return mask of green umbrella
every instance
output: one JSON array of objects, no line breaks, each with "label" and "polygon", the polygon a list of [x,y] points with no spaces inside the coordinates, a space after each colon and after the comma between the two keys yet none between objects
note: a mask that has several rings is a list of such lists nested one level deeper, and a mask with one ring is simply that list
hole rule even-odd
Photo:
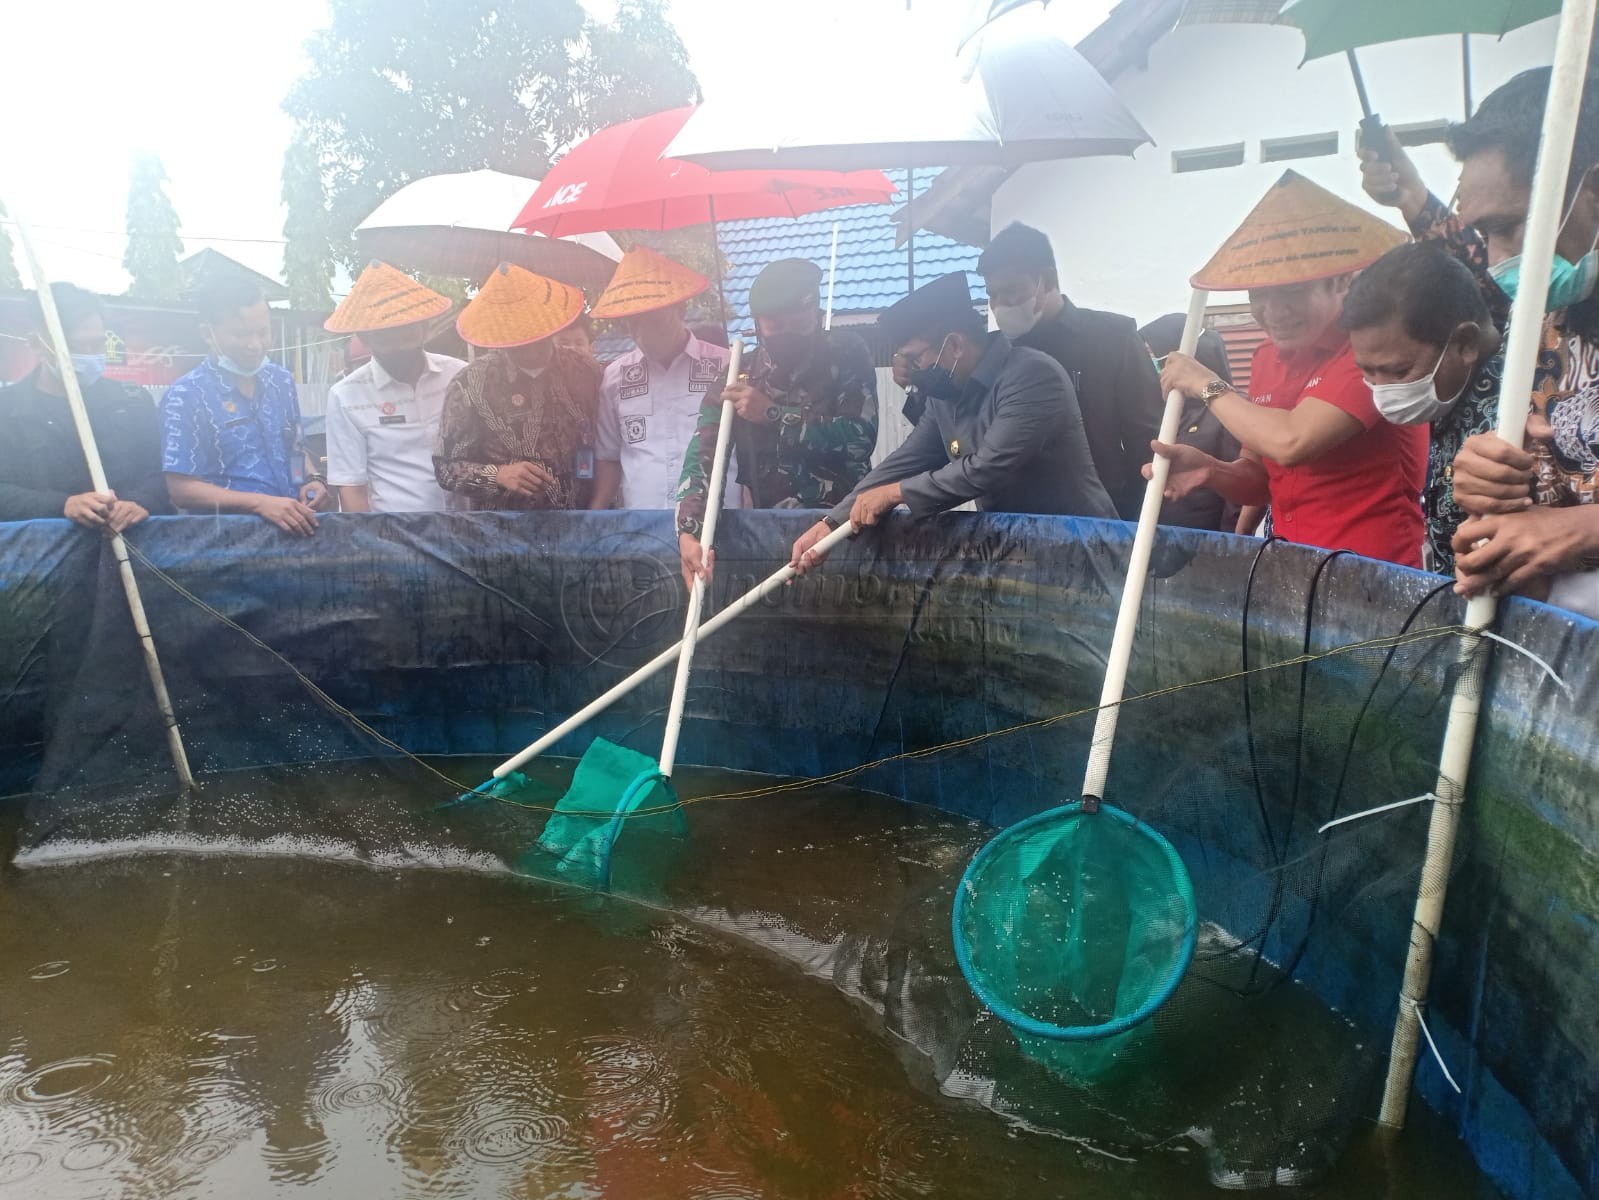
[{"label": "green umbrella", "polygon": [[1499,35],[1560,13],[1560,0],[1289,0],[1281,9],[1281,19],[1304,31],[1307,61],[1376,44],[1426,36],[1475,33]]}]

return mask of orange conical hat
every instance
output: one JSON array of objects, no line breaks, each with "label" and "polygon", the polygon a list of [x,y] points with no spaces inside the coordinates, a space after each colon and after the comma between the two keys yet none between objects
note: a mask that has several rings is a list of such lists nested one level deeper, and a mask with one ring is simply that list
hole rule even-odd
[{"label": "orange conical hat", "polygon": [[1405,234],[1291,170],[1284,174],[1215,255],[1190,281],[1195,288],[1216,291],[1234,291],[1302,283],[1357,271],[1409,239]]},{"label": "orange conical hat", "polygon": [[349,293],[325,323],[324,328],[329,332],[345,334],[394,328],[432,319],[448,311],[451,306],[449,298],[424,286],[390,265],[374,259],[364,270]]},{"label": "orange conical hat", "polygon": [[581,291],[571,286],[533,273],[514,264],[502,263],[489,277],[458,317],[457,330],[463,339],[476,347],[490,349],[518,346],[550,337],[573,323],[583,313],[584,299]]},{"label": "orange conical hat", "polygon": [[675,262],[647,247],[639,246],[628,251],[622,259],[611,282],[593,308],[592,316],[603,319],[615,319],[638,315],[691,299],[709,288],[709,280],[691,269]]}]

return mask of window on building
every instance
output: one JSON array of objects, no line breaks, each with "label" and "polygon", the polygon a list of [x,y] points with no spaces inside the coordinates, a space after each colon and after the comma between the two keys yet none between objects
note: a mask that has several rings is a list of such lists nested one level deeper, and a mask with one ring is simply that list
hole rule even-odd
[{"label": "window on building", "polygon": [[1303,158],[1336,155],[1339,148],[1339,134],[1335,131],[1330,132],[1261,140],[1261,162],[1272,162]]},{"label": "window on building", "polygon": [[1217,169],[1241,165],[1244,161],[1245,143],[1240,142],[1231,144],[1175,151],[1172,155],[1172,168],[1175,173],[1182,173]]}]

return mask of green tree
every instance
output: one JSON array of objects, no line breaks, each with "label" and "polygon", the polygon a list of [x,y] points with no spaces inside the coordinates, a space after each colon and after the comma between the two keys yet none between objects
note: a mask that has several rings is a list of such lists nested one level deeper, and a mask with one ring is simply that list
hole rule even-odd
[{"label": "green tree", "polygon": [[131,277],[128,296],[147,300],[175,302],[181,299],[183,284],[179,261],[184,246],[178,235],[179,218],[165,190],[167,176],[159,156],[142,152],[134,160],[130,173],[126,221],[128,244],[122,264]]},{"label": "green tree", "polygon": [[665,0],[620,0],[613,21],[601,24],[588,18],[577,0],[331,0],[331,24],[308,43],[309,70],[290,92],[284,106],[298,124],[296,139],[309,147],[326,168],[329,232],[340,259],[353,271],[359,267],[352,230],[383,200],[408,182],[434,173],[488,168],[541,178],[555,157],[594,129],[692,100],[697,88],[681,42],[665,13]]},{"label": "green tree", "polygon": [[292,308],[313,312],[332,310],[331,283],[335,258],[322,170],[315,149],[296,139],[286,153],[283,170],[282,197],[287,207],[285,227],[284,275]]},{"label": "green tree", "polygon": [[4,202],[0,199],[0,289],[21,289],[21,280],[15,261],[13,244],[8,227],[4,222],[8,215]]}]

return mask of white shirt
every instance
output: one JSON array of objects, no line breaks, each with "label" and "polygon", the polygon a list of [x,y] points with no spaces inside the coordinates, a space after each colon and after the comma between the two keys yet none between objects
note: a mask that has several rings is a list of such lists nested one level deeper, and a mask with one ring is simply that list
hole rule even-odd
[{"label": "white shirt", "polygon": [[[675,509],[687,451],[696,429],[707,391],[725,374],[730,352],[689,335],[684,348],[669,365],[651,361],[638,348],[608,364],[602,383],[596,450],[597,460],[621,463],[622,479],[619,507],[639,509]],[[742,507],[743,491],[736,480],[736,462],[729,461],[725,507]]]},{"label": "white shirt", "polygon": [[391,377],[375,357],[333,385],[329,394],[326,421],[329,484],[333,486],[367,486],[372,512],[445,511],[452,506],[450,495],[437,485],[433,460],[445,398],[451,381],[467,364],[458,358],[428,353],[424,370],[414,386]]}]

